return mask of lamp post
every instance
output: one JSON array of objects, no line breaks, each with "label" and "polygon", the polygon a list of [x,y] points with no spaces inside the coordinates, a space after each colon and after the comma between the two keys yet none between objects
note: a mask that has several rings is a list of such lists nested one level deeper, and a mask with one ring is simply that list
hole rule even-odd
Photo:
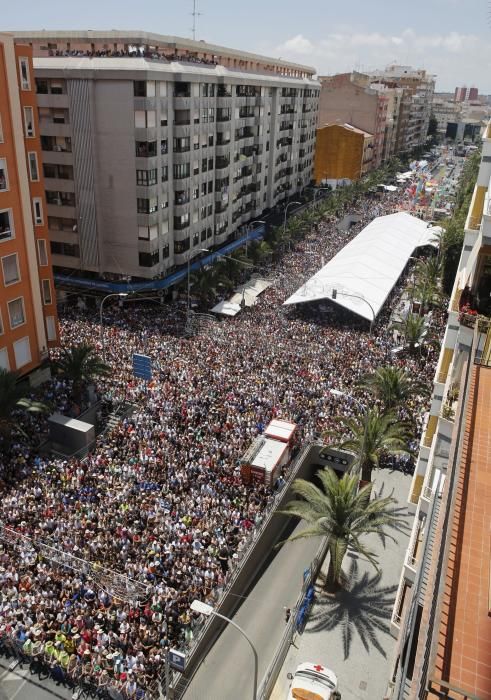
[{"label": "lamp post", "polygon": [[329,391],[330,394],[338,398],[348,398],[352,401],[356,403],[359,408],[364,416],[364,426],[363,439],[361,448],[360,471],[362,473],[363,465],[361,459],[364,459],[364,452],[366,444],[367,433],[368,423],[368,414],[366,405],[364,404],[358,399],[351,394],[335,389],[330,388]]},{"label": "lamp post", "polygon": [[318,193],[321,191],[330,191],[331,188],[327,187],[322,187],[318,188],[315,188],[313,201],[313,205],[315,208]]},{"label": "lamp post", "polygon": [[289,207],[293,205],[301,205],[301,203],[297,201],[292,201],[287,204],[284,211],[284,216],[283,231],[283,235],[284,237],[286,232],[286,228],[287,212]]},{"label": "lamp post", "polygon": [[261,220],[255,220],[247,224],[246,232],[245,251],[247,257],[248,247],[248,239],[250,230],[254,224],[258,224],[265,225],[267,221]]},{"label": "lamp post", "polygon": [[111,293],[107,295],[102,299],[100,307],[100,338],[102,349],[102,358],[105,362],[105,346],[103,328],[103,308],[104,302],[108,299],[112,297],[118,297],[123,298],[128,296],[128,293],[121,292],[119,293]]},{"label": "lamp post", "polygon": [[257,699],[258,662],[258,654],[251,640],[242,628],[229,618],[215,611],[215,609],[210,605],[199,600],[195,599],[191,604],[191,609],[208,617],[213,616],[217,617],[227,622],[233,626],[239,631],[249,644],[253,654],[254,658],[253,696],[253,700]]},{"label": "lamp post", "polygon": [[373,324],[375,321],[376,316],[373,307],[367,299],[362,296],[350,293],[344,292],[334,288],[332,290],[331,297],[334,301],[339,293],[343,296],[360,299],[366,303],[369,307],[371,311],[372,315],[372,319],[370,322],[370,334],[372,334]]}]

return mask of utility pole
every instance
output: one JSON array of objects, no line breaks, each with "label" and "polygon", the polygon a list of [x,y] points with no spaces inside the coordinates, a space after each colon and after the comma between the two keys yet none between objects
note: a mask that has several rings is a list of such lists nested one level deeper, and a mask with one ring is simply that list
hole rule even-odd
[{"label": "utility pole", "polygon": [[196,18],[202,14],[202,13],[198,12],[197,9],[197,0],[193,0],[193,11],[191,14],[193,18],[192,35],[193,41],[197,40],[196,39]]}]

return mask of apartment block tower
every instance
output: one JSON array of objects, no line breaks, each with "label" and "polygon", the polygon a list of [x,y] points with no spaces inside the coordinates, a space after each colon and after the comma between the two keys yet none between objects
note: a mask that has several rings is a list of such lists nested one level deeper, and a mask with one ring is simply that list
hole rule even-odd
[{"label": "apartment block tower", "polygon": [[478,88],[474,87],[456,87],[454,94],[454,102],[471,102],[479,100]]},{"label": "apartment block tower", "polygon": [[371,72],[363,79],[361,74],[357,74],[357,81],[364,81],[369,86],[373,88],[378,84],[383,85],[387,88],[402,89],[402,96],[400,101],[395,140],[395,153],[401,153],[409,151],[419,146],[423,146],[426,142],[435,85],[434,76],[429,74],[423,69],[413,69],[412,67],[393,64],[381,70]]},{"label": "apartment block tower", "polygon": [[32,45],[43,158],[49,232],[55,269],[75,276],[115,280],[159,278],[184,265],[204,248],[215,248],[237,237],[244,227],[297,192],[312,180],[317,111],[320,85],[313,77],[314,69],[195,41],[140,32],[40,32],[16,35],[16,41]]},{"label": "apartment block tower", "polygon": [[58,343],[56,303],[50,252],[43,178],[41,167],[41,151],[31,47],[15,43],[11,35],[0,33],[0,367],[25,374],[37,368],[47,356],[48,347]]}]

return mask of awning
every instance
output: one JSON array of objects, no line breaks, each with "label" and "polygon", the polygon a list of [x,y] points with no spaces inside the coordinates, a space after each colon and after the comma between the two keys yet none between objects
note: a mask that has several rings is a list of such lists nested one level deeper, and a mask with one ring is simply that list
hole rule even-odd
[{"label": "awning", "polygon": [[234,316],[238,314],[241,310],[240,304],[234,303],[226,300],[220,302],[214,306],[211,310],[214,314],[215,313],[228,316]]},{"label": "awning", "polygon": [[327,299],[370,321],[376,318],[415,250],[420,247],[430,245],[437,247],[435,236],[438,227],[428,226],[425,222],[404,212],[376,218],[367,226],[326,265],[284,302],[285,305],[295,304]]}]

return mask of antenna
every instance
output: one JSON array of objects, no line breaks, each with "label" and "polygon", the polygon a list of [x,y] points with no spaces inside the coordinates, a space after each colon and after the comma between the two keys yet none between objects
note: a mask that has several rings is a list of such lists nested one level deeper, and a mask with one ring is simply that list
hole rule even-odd
[{"label": "antenna", "polygon": [[193,10],[191,14],[193,18],[192,32],[192,36],[193,40],[196,40],[196,18],[202,14],[202,13],[198,12],[197,9],[197,0],[193,0]]}]

